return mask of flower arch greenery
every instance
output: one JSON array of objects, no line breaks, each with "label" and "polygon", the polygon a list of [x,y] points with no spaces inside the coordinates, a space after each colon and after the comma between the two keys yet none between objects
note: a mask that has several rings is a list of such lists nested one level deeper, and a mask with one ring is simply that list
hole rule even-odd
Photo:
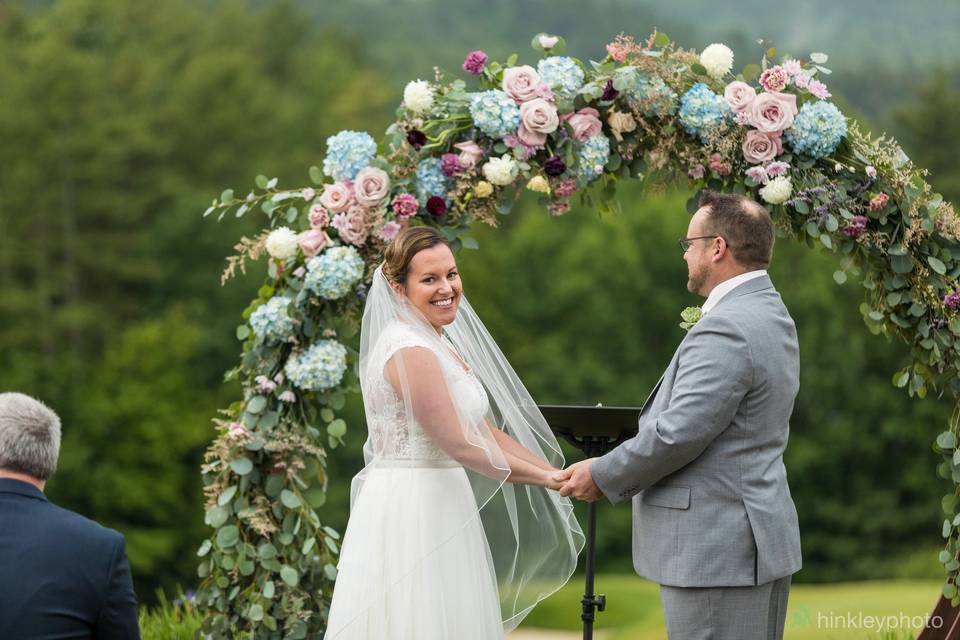
[{"label": "flower arch greenery", "polygon": [[[698,53],[677,47],[664,33],[655,33],[642,43],[624,35],[607,45],[607,57],[588,64],[563,55],[564,39],[540,33],[531,43],[541,56],[535,66],[519,65],[516,53],[501,65],[475,50],[462,63],[470,81],[443,76],[408,83],[394,121],[379,144],[365,132],[344,131],[328,139],[323,167],[310,167],[311,187],[281,190],[276,179],[257,176],[254,190],[239,198],[228,188],[203,215],[262,211],[269,224],[258,237],[241,239],[222,280],[268,253],[268,276],[236,331],[243,348],[241,363],[226,375],[243,383],[243,397],[225,409],[202,467],[211,535],[198,550],[204,630],[215,637],[314,638],[324,627],[340,537],[319,516],[328,482],[324,452],[341,444],[348,427],[338,415],[348,394],[359,390],[355,344],[367,284],[387,242],[405,225],[437,226],[457,249],[478,247],[469,234],[473,222],[496,225],[525,188],[540,193],[543,206],[553,215],[564,214],[573,196],[602,211],[617,211],[616,186],[619,180],[641,177],[697,190],[706,188],[749,195],[767,204],[780,234],[837,253],[840,263],[834,277],[841,285],[850,273],[860,277],[867,292],[861,310],[869,331],[899,336],[911,346],[911,360],[893,375],[893,384],[920,398],[932,391],[960,396],[960,290],[960,220],[892,139],[870,137],[829,102],[824,54],[781,59],[773,48],[734,75],[732,51],[716,43]],[[937,472],[955,486],[943,499],[945,548],[940,556],[947,574],[942,593],[956,605],[960,542],[958,408],[933,446],[943,458]]]}]

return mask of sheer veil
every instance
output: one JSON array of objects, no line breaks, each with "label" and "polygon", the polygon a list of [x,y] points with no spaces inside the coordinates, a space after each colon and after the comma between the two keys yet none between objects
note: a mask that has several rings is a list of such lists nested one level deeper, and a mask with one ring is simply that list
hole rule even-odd
[{"label": "sheer veil", "polygon": [[[442,523],[445,514],[437,513],[438,526],[450,537],[480,518],[499,594],[504,628],[508,631],[516,627],[533,607],[570,580],[585,540],[569,499],[543,487],[508,483],[510,466],[491,430],[502,430],[538,457],[561,469],[565,461],[556,439],[533,400],[465,297],[461,296],[456,320],[439,334],[404,296],[393,291],[379,267],[369,290],[361,327],[360,376],[368,430],[364,451],[365,466],[352,482],[351,501],[355,505],[366,477],[379,465],[396,465],[399,459],[414,467],[443,461],[463,467],[477,507],[465,522]],[[415,545],[405,566],[412,573],[439,545]],[[388,370],[393,374],[393,385],[383,383]],[[385,580],[396,584],[403,575]],[[430,615],[429,605],[422,615]]]}]

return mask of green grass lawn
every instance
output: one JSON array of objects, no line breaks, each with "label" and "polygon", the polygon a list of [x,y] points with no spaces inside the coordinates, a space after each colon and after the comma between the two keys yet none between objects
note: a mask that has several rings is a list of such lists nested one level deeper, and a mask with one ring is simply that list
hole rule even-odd
[{"label": "green grass lawn", "polygon": [[[911,625],[915,616],[924,616],[931,611],[938,597],[941,585],[938,580],[891,580],[820,585],[801,584],[791,587],[785,634],[788,640],[838,640],[872,638],[914,638],[918,629]],[[608,640],[663,640],[666,636],[660,602],[658,586],[635,576],[600,576],[597,581],[597,592],[607,594],[608,610],[599,614],[595,629],[606,631]],[[583,586],[581,580],[575,580],[538,606],[524,622],[523,627],[575,630],[581,628],[579,613]],[[878,627],[866,628],[868,616],[882,617],[893,616],[897,618],[896,623],[888,622],[882,634]]]},{"label": "green grass lawn", "polygon": [[[911,618],[924,616],[931,611],[940,591],[941,582],[937,580],[889,580],[819,585],[801,584],[791,588],[785,635],[786,640],[839,640],[872,638],[876,640],[900,640],[914,637],[919,629],[911,625]],[[597,591],[608,595],[608,610],[598,615],[596,630],[604,633],[605,640],[664,640],[666,635],[657,585],[632,575],[615,575],[598,577]],[[580,630],[580,599],[582,595],[582,579],[579,575],[569,584],[535,608],[523,623],[524,628]],[[192,640],[200,622],[192,610],[172,606],[162,596],[160,607],[141,611],[141,627],[144,640]],[[882,633],[876,626],[867,629],[863,623],[869,616],[880,618],[893,616],[898,620],[892,634],[890,622]]]}]

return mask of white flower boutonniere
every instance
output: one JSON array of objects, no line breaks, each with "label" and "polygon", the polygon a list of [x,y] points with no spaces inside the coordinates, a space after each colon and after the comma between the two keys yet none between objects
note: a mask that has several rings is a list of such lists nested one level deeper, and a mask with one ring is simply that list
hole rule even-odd
[{"label": "white flower boutonniere", "polygon": [[686,307],[681,313],[682,322],[678,325],[683,329],[688,331],[702,318],[703,313],[700,307]]}]

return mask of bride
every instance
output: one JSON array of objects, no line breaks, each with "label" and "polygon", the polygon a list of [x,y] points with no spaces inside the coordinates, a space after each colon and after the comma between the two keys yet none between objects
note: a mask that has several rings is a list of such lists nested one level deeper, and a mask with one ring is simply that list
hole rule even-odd
[{"label": "bride", "polygon": [[523,385],[466,300],[453,255],[444,237],[431,227],[416,227],[403,230],[385,251],[384,262],[375,272],[365,307],[361,333],[360,376],[368,430],[364,468],[353,480],[350,519],[345,533],[325,639],[489,640],[505,637],[537,603],[561,587],[573,573],[584,538],[569,501],[555,491],[560,485],[552,477],[564,463],[558,443]]}]

